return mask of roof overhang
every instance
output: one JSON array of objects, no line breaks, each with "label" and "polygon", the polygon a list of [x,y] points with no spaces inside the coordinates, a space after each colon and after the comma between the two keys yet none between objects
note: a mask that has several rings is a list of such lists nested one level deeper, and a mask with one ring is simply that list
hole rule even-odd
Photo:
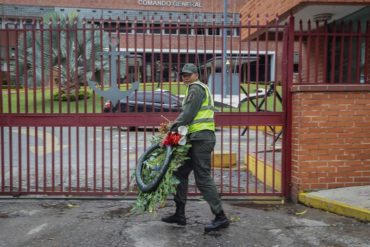
[{"label": "roof overhang", "polygon": [[[311,29],[316,29],[316,20],[320,19],[319,23],[320,25],[324,24],[326,18],[326,23],[331,23],[331,22],[340,20],[345,17],[362,9],[369,6],[367,2],[360,2],[344,3],[343,1],[333,2],[307,2],[303,1],[288,9],[274,17],[270,14],[270,24],[275,23],[279,25],[283,25],[289,22],[289,18],[292,14],[295,18],[295,30],[300,30],[300,21],[302,21],[302,30],[305,31],[308,29],[308,20],[311,20]],[[251,33],[242,38],[252,40],[259,36],[263,36],[266,35],[266,30],[260,29],[261,30],[252,29]],[[275,33],[277,29],[273,26],[271,28],[271,32]],[[279,28],[278,32],[282,32],[284,30]]]},{"label": "roof overhang", "polygon": [[305,3],[292,10],[290,13],[286,13],[279,18],[279,23],[284,23],[288,22],[290,14],[293,14],[295,18],[295,30],[300,30],[300,20],[302,20],[302,26],[303,30],[307,30],[308,26],[307,24],[310,19],[313,30],[317,22],[322,23],[326,22],[328,23],[342,19],[342,18],[351,14],[367,6],[368,5],[363,5],[355,4],[357,5],[343,4],[342,5],[336,4],[309,4]]}]

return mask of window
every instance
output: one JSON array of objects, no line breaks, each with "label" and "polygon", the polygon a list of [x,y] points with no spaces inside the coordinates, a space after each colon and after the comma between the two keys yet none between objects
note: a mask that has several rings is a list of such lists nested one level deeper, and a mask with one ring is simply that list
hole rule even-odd
[{"label": "window", "polygon": [[121,33],[133,33],[132,23],[128,23],[128,22],[126,23],[120,23],[119,29]]},{"label": "window", "polygon": [[195,30],[195,34],[198,35],[206,35],[207,33],[207,29],[203,27],[199,27],[199,26],[194,29]]},{"label": "window", "polygon": [[149,31],[150,33],[159,34],[161,33],[161,24],[157,23],[151,23],[150,26],[150,31]]},{"label": "window", "polygon": [[209,28],[208,30],[208,34],[211,35],[220,36],[221,34],[220,28]]},{"label": "window", "polygon": [[228,28],[226,28],[226,35],[228,36],[232,36],[232,29]]},{"label": "window", "polygon": [[35,24],[34,25],[34,20],[30,19],[27,19],[25,22],[23,27],[26,29],[30,29],[34,28]]},{"label": "window", "polygon": [[104,22],[104,30],[110,32],[114,32],[116,28],[116,22]]},{"label": "window", "polygon": [[234,28],[234,36],[240,36],[240,29],[238,28]]},{"label": "window", "polygon": [[298,52],[294,52],[293,59],[293,71],[294,73],[298,73],[299,71],[299,54]]},{"label": "window", "polygon": [[184,35],[188,34],[191,34],[190,26],[188,25],[180,25],[179,32],[179,34],[184,34],[182,35],[186,34]]},{"label": "window", "polygon": [[139,22],[135,24],[134,32],[137,33],[146,33],[147,28],[146,27],[145,23]]},{"label": "window", "polygon": [[5,23],[5,27],[11,29],[17,28],[18,26],[17,20],[13,18],[8,18],[10,19],[7,19]]},{"label": "window", "polygon": [[175,24],[165,24],[165,26],[164,33],[167,34],[177,34],[177,25]]}]

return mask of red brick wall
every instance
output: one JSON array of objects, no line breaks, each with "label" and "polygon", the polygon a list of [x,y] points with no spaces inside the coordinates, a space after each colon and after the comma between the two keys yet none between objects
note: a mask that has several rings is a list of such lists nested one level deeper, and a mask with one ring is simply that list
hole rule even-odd
[{"label": "red brick wall", "polygon": [[[294,13],[298,10],[306,5],[321,5],[328,4],[332,5],[355,4],[359,4],[366,5],[366,3],[370,3],[370,0],[340,0],[342,1],[334,0],[319,0],[315,1],[305,0],[286,0],[282,1],[270,0],[250,0],[245,2],[245,5],[240,9],[240,13],[242,13],[242,17],[241,21],[245,26],[248,22],[248,20],[254,23],[259,19],[262,24],[274,20],[278,16],[280,20],[286,18],[290,13]],[[246,32],[242,32],[242,39],[246,38],[249,34]],[[256,16],[259,15],[259,18]],[[253,35],[253,32],[250,33]]]},{"label": "red brick wall", "polygon": [[263,17],[259,19],[264,20],[266,15],[268,15],[270,20],[274,19],[276,15],[280,16],[284,16],[288,15],[290,11],[294,12],[298,9],[304,5],[311,4],[319,5],[328,4],[336,4],[340,5],[347,4],[365,4],[370,2],[369,0],[319,0],[315,1],[305,0],[283,0],[285,1],[267,0],[262,1],[260,0],[250,0],[245,2],[245,5],[241,7],[240,11],[243,15],[243,20],[247,20],[247,16],[250,15],[252,21],[257,20],[257,13],[261,17]]},{"label": "red brick wall", "polygon": [[[169,35],[144,35],[140,34],[136,35],[131,34],[127,35],[120,35],[120,43],[121,47],[126,47],[126,44],[136,44],[132,46],[139,50],[144,49],[149,50],[153,48],[158,49],[171,50],[172,54],[177,49],[188,50],[196,50],[199,55],[205,50],[214,51],[218,50],[219,51],[223,49],[223,42],[222,37],[209,37],[205,40],[200,36],[197,37],[193,36],[185,36],[171,35],[171,40],[169,40]],[[276,81],[282,81],[282,70],[281,70],[283,51],[283,46],[282,42],[265,42],[265,40],[242,42],[239,43],[239,38],[227,38],[227,49],[231,49],[235,52],[240,50],[245,51],[258,52],[261,57],[266,51],[275,52],[276,58],[275,66],[276,72]],[[200,55],[201,63],[204,56]],[[232,47],[230,48],[230,42],[232,42]]]},{"label": "red brick wall", "polygon": [[294,199],[298,191],[307,191],[351,186],[370,185],[370,85],[345,86],[339,85],[322,85],[320,86],[293,86],[293,120],[292,143],[292,182],[293,188],[292,193]]}]

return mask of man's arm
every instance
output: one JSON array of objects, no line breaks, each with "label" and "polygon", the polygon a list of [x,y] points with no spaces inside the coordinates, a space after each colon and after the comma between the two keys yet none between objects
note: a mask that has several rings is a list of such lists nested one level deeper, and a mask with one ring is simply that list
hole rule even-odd
[{"label": "man's arm", "polygon": [[174,131],[177,132],[177,128],[180,126],[186,126],[190,124],[193,120],[201,107],[203,101],[205,97],[205,93],[204,89],[200,86],[195,84],[196,85],[191,85],[189,89],[188,95],[183,106],[182,107],[182,111],[178,117],[176,119],[170,129],[170,131]]}]

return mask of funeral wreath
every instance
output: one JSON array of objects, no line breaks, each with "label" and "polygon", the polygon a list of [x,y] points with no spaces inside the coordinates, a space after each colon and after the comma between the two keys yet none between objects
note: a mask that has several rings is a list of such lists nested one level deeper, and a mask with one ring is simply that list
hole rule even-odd
[{"label": "funeral wreath", "polygon": [[157,209],[164,205],[168,197],[176,192],[176,188],[179,183],[178,179],[173,174],[188,158],[187,154],[191,146],[186,140],[187,128],[183,126],[179,127],[178,132],[168,132],[168,124],[161,124],[159,135],[153,136],[151,145],[138,160],[137,168],[135,174],[136,183],[139,190],[136,202],[133,208],[133,212],[144,213],[144,212],[155,213]]}]

